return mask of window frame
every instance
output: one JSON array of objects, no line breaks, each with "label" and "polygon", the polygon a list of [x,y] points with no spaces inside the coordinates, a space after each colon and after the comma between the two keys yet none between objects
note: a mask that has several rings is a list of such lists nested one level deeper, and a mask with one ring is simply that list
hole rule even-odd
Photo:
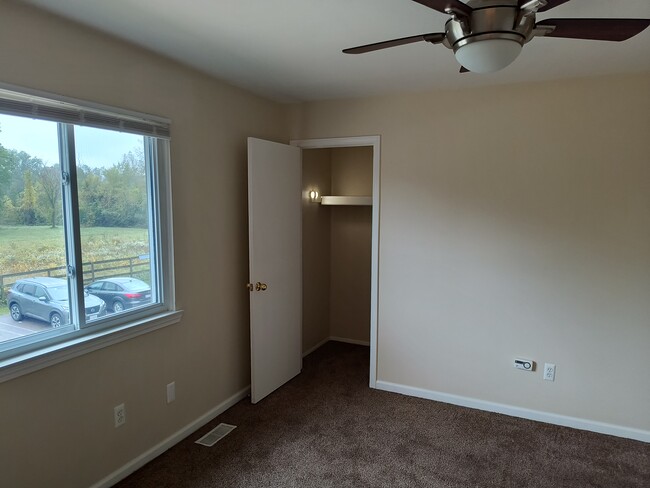
[{"label": "window frame", "polygon": [[[71,315],[74,309],[78,325],[72,324],[38,334],[38,338],[28,336],[12,340],[11,346],[0,349],[0,383],[92,351],[180,322],[182,311],[176,310],[175,297],[170,150],[169,145],[169,119],[93,103],[0,83],[0,103],[5,102],[12,96],[49,107],[63,107],[65,117],[76,110],[80,120],[55,120],[51,114],[45,117],[32,115],[34,119],[50,120],[58,123],[61,172],[67,175],[68,183],[63,185],[62,203],[66,243],[66,256],[69,273],[69,304]],[[105,317],[86,324],[83,300],[77,299],[84,294],[78,198],[76,183],[76,163],[74,141],[74,126],[88,126],[111,130],[122,130],[128,123],[131,130],[121,131],[144,135],[144,144],[147,190],[149,196],[150,266],[157,279],[152,285],[152,301],[157,302],[117,315]],[[0,112],[9,115],[26,115],[9,110],[3,105]],[[107,120],[114,126],[105,125]],[[86,118],[92,123],[83,123]]]}]

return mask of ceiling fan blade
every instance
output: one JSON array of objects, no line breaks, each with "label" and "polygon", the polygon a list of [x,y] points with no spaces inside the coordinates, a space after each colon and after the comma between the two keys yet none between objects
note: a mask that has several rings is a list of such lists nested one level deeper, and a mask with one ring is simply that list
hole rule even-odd
[{"label": "ceiling fan blade", "polygon": [[445,37],[445,33],[431,33],[429,34],[424,34],[396,39],[350,48],[344,49],[342,53],[351,54],[359,54],[412,43],[423,41],[429,42],[434,44],[441,43]]},{"label": "ceiling fan blade", "polygon": [[553,31],[545,34],[544,37],[553,37],[583,39],[610,41],[624,41],[640,33],[650,25],[650,19],[577,19],[568,18],[566,19],[548,19],[538,22],[535,26],[552,26],[556,28]]},{"label": "ceiling fan blade", "polygon": [[461,13],[466,16],[470,15],[473,9],[466,4],[458,0],[414,0],[414,1],[430,8],[446,14],[446,9],[450,9],[458,13]]},{"label": "ceiling fan blade", "polygon": [[[542,12],[547,11],[556,7],[562,4],[566,3],[571,0],[547,0],[547,5],[543,7],[542,7],[537,11]],[[520,0],[520,4],[521,4],[521,0]]]},{"label": "ceiling fan blade", "polygon": [[459,72],[462,73],[467,73],[471,71],[463,66],[462,65]]}]

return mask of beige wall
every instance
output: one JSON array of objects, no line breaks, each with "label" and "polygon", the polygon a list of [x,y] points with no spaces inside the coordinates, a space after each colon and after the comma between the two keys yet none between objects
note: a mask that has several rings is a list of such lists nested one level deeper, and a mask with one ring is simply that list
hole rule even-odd
[{"label": "beige wall", "polygon": [[[132,46],[16,4],[0,1],[0,81],[172,118],[172,174],[177,303],[186,312],[181,323],[1,384],[0,389],[0,485],[10,487],[87,487],[138,456],[247,386],[250,382],[247,281],[246,138],[251,136],[287,142],[286,108],[248,94]],[[113,426],[113,406],[126,402],[127,424],[117,430]],[[168,406],[165,401],[165,384],[175,380],[177,400]]]},{"label": "beige wall", "polygon": [[[294,138],[331,137],[377,134],[382,136],[378,335],[378,379],[418,388],[650,431],[650,390],[647,377],[647,356],[650,334],[650,74],[351,100],[311,103],[295,108]],[[514,370],[512,360],[518,355],[558,365],[556,382],[543,381],[540,372],[533,374]]]},{"label": "beige wall", "polygon": [[[372,217],[372,207],[360,206],[334,206],[331,210],[331,261],[330,316],[330,336],[364,342],[370,342],[370,305]],[[348,196],[372,196],[372,164],[373,152],[372,147],[332,148],[332,194]]]},{"label": "beige wall", "polygon": [[331,228],[331,277],[330,300],[330,335],[334,337],[370,343],[371,244],[372,232],[372,207],[368,206],[332,207]]},{"label": "beige wall", "polygon": [[330,336],[330,286],[331,274],[330,267],[331,245],[330,208],[309,200],[309,191],[316,189],[321,195],[331,195],[331,153],[329,149],[311,149],[302,151],[302,164],[303,198],[302,202],[303,266],[303,352],[307,352]]},{"label": "beige wall", "polygon": [[331,150],[332,178],[332,195],[355,196],[372,196],[373,176],[373,148],[368,146],[360,147],[347,147],[335,148]]}]

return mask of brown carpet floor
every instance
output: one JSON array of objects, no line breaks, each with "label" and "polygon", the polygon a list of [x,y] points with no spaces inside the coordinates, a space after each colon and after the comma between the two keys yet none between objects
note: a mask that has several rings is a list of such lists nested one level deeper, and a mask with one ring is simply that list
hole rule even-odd
[{"label": "brown carpet floor", "polygon": [[[366,347],[330,342],[306,358],[302,374],[255,406],[245,399],[116,486],[120,488],[188,487],[197,488],[235,487],[320,487],[549,488],[554,487],[650,488],[650,444],[566,428],[368,389],[369,352]],[[237,425],[236,429],[212,448],[197,445],[193,442],[221,422]]]}]

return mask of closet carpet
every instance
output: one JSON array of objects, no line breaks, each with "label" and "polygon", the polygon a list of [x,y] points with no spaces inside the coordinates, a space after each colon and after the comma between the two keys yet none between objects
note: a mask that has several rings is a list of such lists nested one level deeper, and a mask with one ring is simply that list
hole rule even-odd
[{"label": "closet carpet", "polygon": [[[331,342],[304,358],[303,373],[255,406],[245,399],[117,485],[121,488],[322,487],[545,488],[646,488],[650,487],[650,444],[551,425],[375,390],[368,388],[369,351],[367,347]],[[213,447],[204,447],[193,442],[221,422],[233,424],[238,427]]]}]

